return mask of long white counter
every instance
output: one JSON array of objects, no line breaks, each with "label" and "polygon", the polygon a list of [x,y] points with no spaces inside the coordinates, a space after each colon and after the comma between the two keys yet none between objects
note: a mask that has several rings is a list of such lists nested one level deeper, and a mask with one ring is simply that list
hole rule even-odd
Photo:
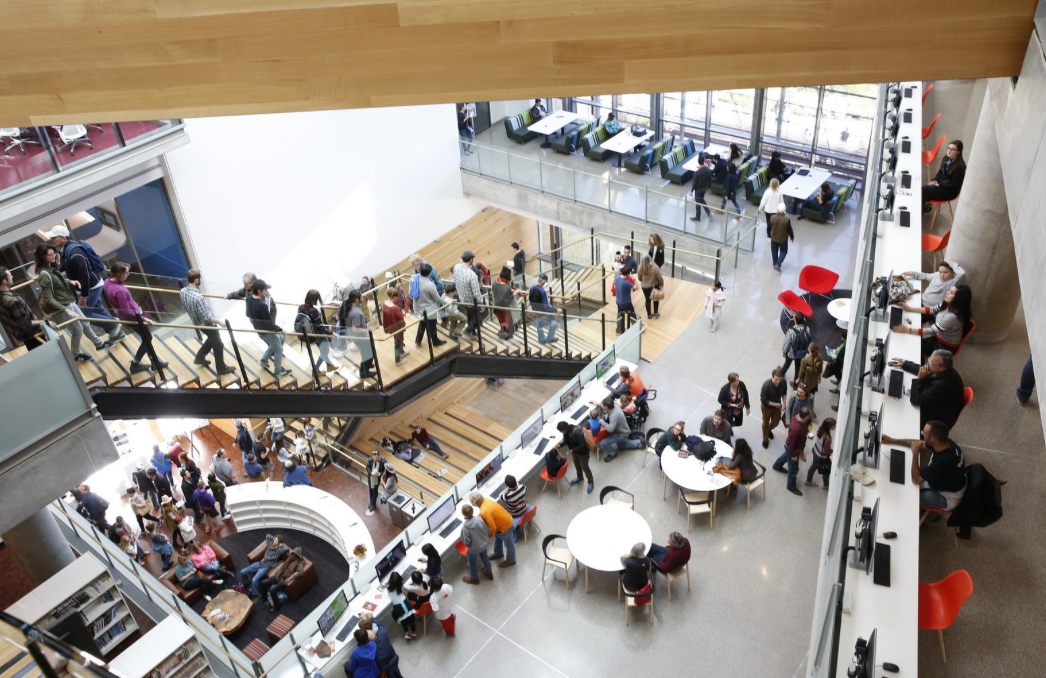
[{"label": "long white counter", "polygon": [[[876,663],[891,662],[899,667],[898,677],[916,676],[918,671],[919,487],[912,484],[910,470],[912,454],[910,448],[883,444],[879,468],[868,470],[876,482],[868,487],[856,484],[849,543],[854,544],[854,529],[864,507],[872,507],[876,499],[880,500],[876,542],[891,546],[891,586],[875,586],[872,577],[859,570],[847,568],[844,591],[850,595],[850,612],[842,615],[836,676],[845,676],[858,637],[868,639],[873,629],[877,630]],[[894,222],[880,223],[874,270],[875,276],[921,270],[922,253],[921,168],[922,82],[900,83],[901,88],[912,88],[912,96],[901,100],[897,141],[898,160],[895,175]],[[883,404],[883,433],[894,438],[917,440],[920,436],[920,410],[911,404],[907,396],[895,399],[865,387],[860,431],[867,430],[869,412],[877,412]],[[917,335],[892,333],[888,358],[921,362],[921,338]],[[891,483],[890,478],[890,455],[895,449],[903,450],[905,457],[904,484]],[[887,322],[872,322],[869,331],[869,344],[891,333]],[[911,216],[911,227],[900,227],[900,207],[907,207]],[[912,174],[911,189],[901,189],[902,170]],[[921,316],[905,312],[904,317],[914,327],[919,327]],[[914,376],[904,372],[904,393],[908,392]],[[911,153],[901,153],[902,141],[906,137],[911,143]],[[903,112],[911,109],[912,123],[903,123]],[[881,536],[892,531],[898,535],[888,541]],[[918,294],[907,303],[918,307]]]},{"label": "long white counter", "polygon": [[261,529],[272,530],[282,528],[298,530],[320,537],[338,549],[349,562],[356,560],[352,550],[361,543],[367,550],[366,562],[376,552],[370,533],[356,512],[340,499],[322,490],[313,487],[300,485],[285,487],[280,482],[266,481],[255,483],[244,483],[226,488],[228,510],[232,513],[238,531]]}]

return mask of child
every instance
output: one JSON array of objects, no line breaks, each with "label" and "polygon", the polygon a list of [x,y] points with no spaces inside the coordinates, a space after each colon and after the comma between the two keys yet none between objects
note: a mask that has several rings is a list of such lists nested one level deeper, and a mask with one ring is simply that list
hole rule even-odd
[{"label": "child", "polygon": [[716,280],[711,288],[706,291],[705,314],[710,320],[710,332],[717,331],[722,312],[722,308],[726,298],[724,289],[720,281]]},{"label": "child", "polygon": [[429,601],[431,605],[434,615],[440,622],[443,627],[447,637],[454,637],[455,630],[456,615],[453,614],[453,605],[452,601],[453,587],[443,582],[441,578],[435,577],[430,582],[432,591],[432,595]]},{"label": "child", "polygon": [[598,408],[595,408],[589,411],[588,427],[595,441],[599,441],[607,435],[601,424],[600,416],[600,412]]},{"label": "child", "polygon": [[620,396],[619,405],[621,409],[626,415],[635,413],[636,405],[632,400],[631,395],[626,393]]}]

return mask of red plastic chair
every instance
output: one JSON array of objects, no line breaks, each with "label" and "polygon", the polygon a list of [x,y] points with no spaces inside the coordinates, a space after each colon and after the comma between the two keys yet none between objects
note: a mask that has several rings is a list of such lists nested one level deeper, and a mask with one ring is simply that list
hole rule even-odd
[{"label": "red plastic chair", "polygon": [[811,307],[807,302],[790,290],[787,290],[778,295],[779,301],[789,310],[795,313],[803,313],[807,318],[812,317],[813,311]]},{"label": "red plastic chair", "polygon": [[953,202],[957,201],[959,195],[956,195],[956,197],[950,200],[931,200],[927,201],[929,205],[933,206],[934,210],[934,214],[931,223],[931,231],[933,230],[937,216],[938,216],[940,209],[942,205],[947,206],[953,222],[955,217],[954,210],[952,207]]},{"label": "red plastic chair", "polygon": [[960,411],[959,416],[955,419],[957,424],[959,417],[968,405],[973,401],[974,397],[974,390],[970,387],[964,387],[964,399],[963,406]]},{"label": "red plastic chair", "polygon": [[926,99],[931,90],[934,88],[934,83],[930,82],[926,87],[923,94],[922,99],[922,103],[925,104]]},{"label": "red plastic chair", "polygon": [[434,613],[429,602],[425,602],[416,610],[415,615],[422,618],[423,624],[423,635],[427,635],[427,620],[429,616]]},{"label": "red plastic chair", "polygon": [[976,329],[976,321],[971,319],[971,325],[970,329],[962,339],[958,345],[953,345],[943,341],[942,342],[938,336],[937,342],[945,347],[953,353],[953,356],[957,356],[967,339]]},{"label": "red plastic chair", "polygon": [[922,131],[922,139],[926,140],[925,139],[931,134],[936,122],[938,121],[942,114],[938,113],[933,119],[928,127],[924,127]]},{"label": "red plastic chair", "polygon": [[560,485],[559,481],[564,478],[569,468],[569,464],[563,464],[555,479],[548,476],[547,468],[541,470],[540,476],[545,482],[541,491],[544,492],[549,482],[554,482],[560,499],[562,499]]},{"label": "red plastic chair", "polygon": [[456,551],[459,553],[459,557],[458,562],[460,563],[461,559],[467,556],[468,552],[468,548],[462,541],[458,540],[455,546]]},{"label": "red plastic chair", "polygon": [[922,164],[927,165],[933,163],[937,157],[939,150],[946,140],[946,136],[942,135],[938,140],[934,148],[930,151],[922,151]]},{"label": "red plastic chair", "polygon": [[798,282],[798,286],[805,291],[832,299],[831,293],[839,279],[839,275],[827,269],[812,265],[808,265],[801,270]]},{"label": "red plastic chair", "polygon": [[926,252],[930,252],[934,253],[934,268],[938,268],[937,259],[937,254],[943,251],[947,247],[950,237],[950,230],[943,236],[939,236],[932,234],[922,234],[922,250]]},{"label": "red plastic chair", "polygon": [[923,630],[937,630],[939,633],[943,662],[947,663],[942,630],[951,626],[965,602],[972,594],[974,589],[972,579],[966,570],[958,570],[938,583],[919,583],[918,629]]},{"label": "red plastic chair", "polygon": [[524,513],[524,514],[517,526],[517,529],[522,531],[524,535],[525,545],[527,542],[527,531],[526,527],[531,524],[541,532],[540,528],[534,520],[534,516],[536,515],[537,508],[536,504]]}]

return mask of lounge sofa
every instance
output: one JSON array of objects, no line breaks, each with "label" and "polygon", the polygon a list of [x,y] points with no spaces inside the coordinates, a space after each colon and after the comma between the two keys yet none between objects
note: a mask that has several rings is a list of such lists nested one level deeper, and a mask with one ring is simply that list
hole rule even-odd
[{"label": "lounge sofa", "polygon": [[[582,136],[582,146],[585,157],[591,158],[602,162],[612,155],[613,152],[602,148],[601,144],[616,135],[609,134],[606,130],[604,125],[600,125],[590,132]],[[628,133],[624,127],[620,133]]]},{"label": "lounge sofa", "polygon": [[[305,556],[304,561],[305,565],[303,574],[293,581],[284,589],[291,601],[296,601],[318,582],[318,573],[312,561]],[[263,541],[248,554],[248,561],[252,563],[261,560],[265,553],[267,546],[267,542]],[[266,576],[270,576],[279,565],[270,569]],[[281,557],[280,564],[288,557],[288,552]]]},{"label": "lounge sofa", "polygon": [[693,140],[688,140],[684,143],[675,147],[668,153],[663,156],[659,164],[662,178],[666,179],[673,183],[681,185],[691,182],[694,170],[683,169],[683,165],[692,159],[700,155],[701,151],[697,149]]},{"label": "lounge sofa", "polygon": [[506,117],[504,121],[507,135],[509,138],[522,144],[527,142],[539,136],[538,133],[530,131],[526,128],[535,123],[529,109],[520,114],[510,117]]},{"label": "lounge sofa", "polygon": [[[738,187],[744,185],[751,171],[758,166],[758,156],[753,156],[736,168],[739,175]],[[711,185],[711,190],[715,195],[723,196],[723,183],[714,181]]]},{"label": "lounge sofa", "polygon": [[567,130],[556,139],[551,142],[551,146],[554,151],[565,154],[573,154],[580,147],[582,137],[598,127],[598,117],[590,121],[585,122],[573,128]]},{"label": "lounge sofa", "polygon": [[802,211],[802,216],[807,219],[824,223],[834,220],[834,215],[843,204],[849,199],[856,187],[856,180],[851,180],[845,184],[839,185],[831,185],[835,194],[830,202],[823,206],[821,210],[816,210],[805,208]]},{"label": "lounge sofa", "polygon": [[[203,595],[203,590],[198,588],[189,590],[184,589],[178,584],[175,573],[177,550],[172,558],[173,564],[171,568],[158,577],[159,581],[180,598],[188,605],[196,603]],[[211,547],[222,568],[236,573],[236,570],[232,556],[216,542],[211,541],[207,544]],[[215,579],[214,575],[201,573],[204,578]],[[234,584],[239,582],[231,582]]]},{"label": "lounge sofa", "polygon": [[647,148],[631,155],[625,160],[624,165],[626,169],[642,174],[649,170],[655,165],[659,164],[664,155],[671,151],[674,141],[674,136],[670,135],[661,139]]}]

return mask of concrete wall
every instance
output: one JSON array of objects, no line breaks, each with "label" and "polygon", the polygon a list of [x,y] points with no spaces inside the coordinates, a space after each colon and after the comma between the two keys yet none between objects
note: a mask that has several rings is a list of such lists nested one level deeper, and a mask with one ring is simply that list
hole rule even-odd
[{"label": "concrete wall", "polygon": [[309,288],[319,289],[326,299],[333,279],[343,283],[384,269],[469,218],[485,205],[474,204],[463,195],[458,174],[459,152],[454,105],[439,105],[194,119],[187,122],[191,143],[166,156],[188,234],[210,287],[237,284],[243,271],[251,270],[271,284],[278,299],[300,299]]}]

